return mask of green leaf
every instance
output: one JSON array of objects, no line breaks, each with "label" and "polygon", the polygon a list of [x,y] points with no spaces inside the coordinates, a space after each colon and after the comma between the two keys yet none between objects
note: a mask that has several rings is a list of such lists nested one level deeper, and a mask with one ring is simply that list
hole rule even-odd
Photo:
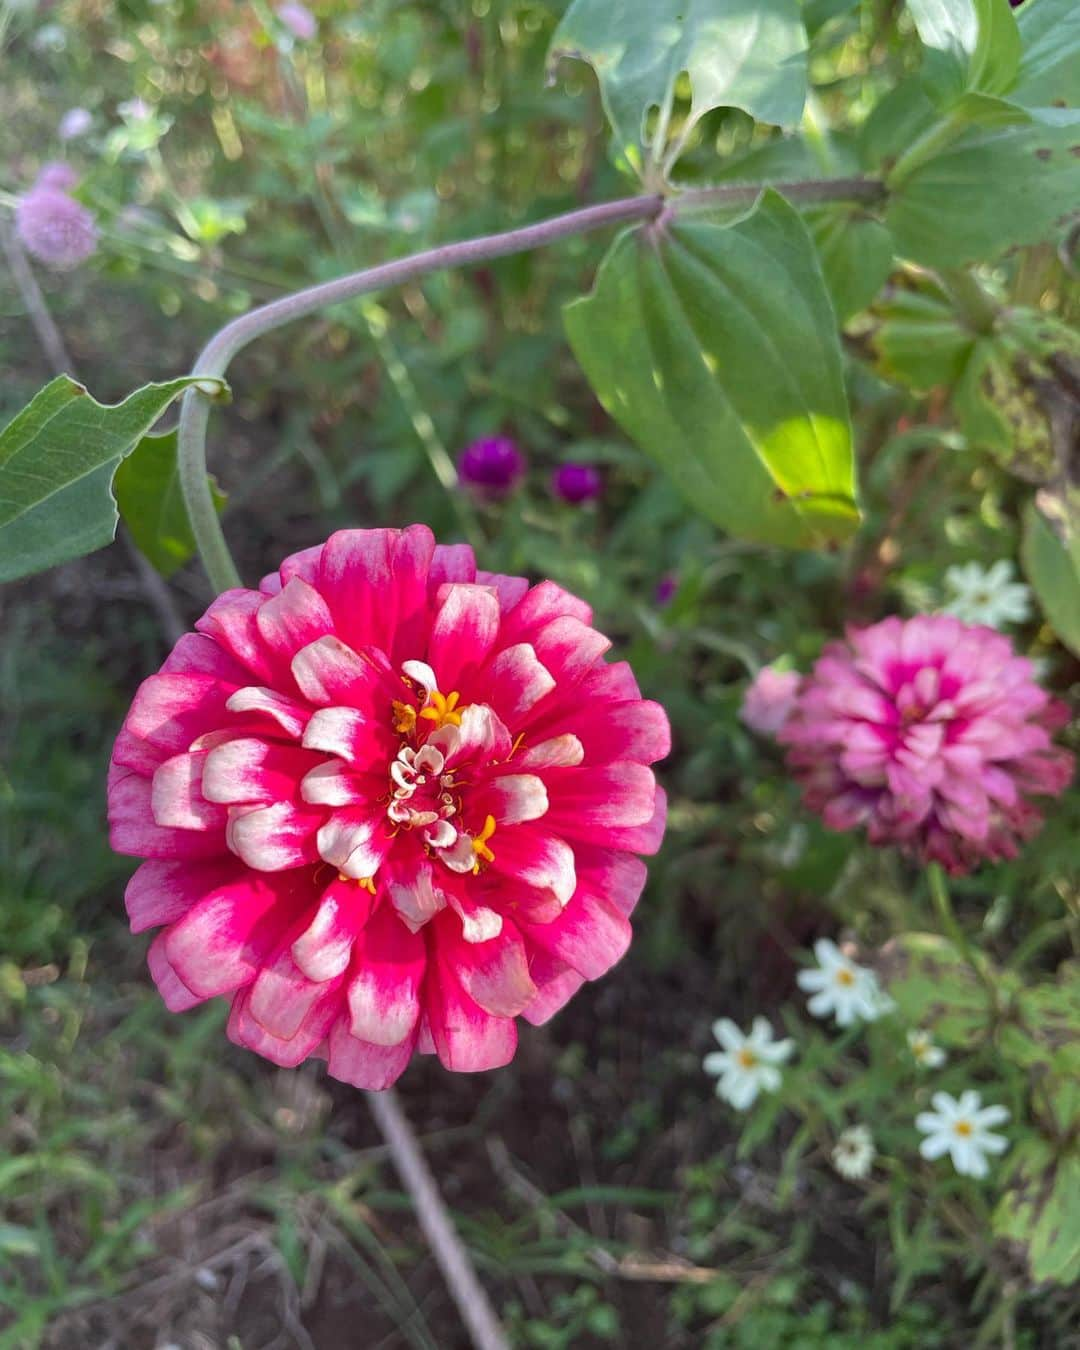
[{"label": "green leaf", "polygon": [[812,37],[827,23],[859,7],[861,0],[803,0],[803,18],[808,33]]},{"label": "green leaf", "polygon": [[1063,644],[1080,657],[1080,570],[1070,551],[1032,503],[1025,514],[1021,557],[1025,573],[1051,626]]},{"label": "green leaf", "polygon": [[945,1046],[972,1048],[988,1031],[993,1014],[986,989],[961,952],[945,938],[931,933],[908,932],[887,943],[878,956],[877,969],[903,1017],[913,1025],[924,1027]]},{"label": "green leaf", "polygon": [[[159,572],[167,577],[194,555],[197,547],[180,487],[177,459],[177,430],[144,436],[116,470],[113,486],[117,506],[134,542]],[[225,497],[210,477],[211,493],[219,513],[224,506]]]},{"label": "green leaf", "polygon": [[570,343],[601,402],[630,436],[659,462],[699,511],[732,533],[763,542],[803,546],[844,538],[857,527],[852,443],[836,323],[812,241],[799,214],[778,194],[767,190],[751,212],[731,225],[666,221],[661,227],[626,232],[617,240],[601,266],[593,293],[570,304],[564,312]]},{"label": "green leaf", "polygon": [[972,131],[910,172],[891,192],[885,218],[902,256],[933,268],[953,268],[981,259],[992,259],[1012,246],[1040,241],[1051,235],[1057,222],[1066,218],[1080,200],[1080,112],[1043,108],[1029,124]]},{"label": "green leaf", "polygon": [[112,541],[119,516],[110,488],[118,465],[179,393],[203,379],[187,377],[166,383],[145,385],[118,405],[99,405],[80,384],[63,375],[49,383],[0,433],[0,582],[10,581],[89,553]]},{"label": "green leaf", "polygon": [[[689,130],[710,109],[731,106],[743,109],[758,121],[794,126],[801,117],[807,89],[806,36],[798,0],[651,0],[648,4],[627,4],[622,0],[573,0],[552,38],[549,65],[565,55],[587,61],[596,72],[606,113],[613,129],[617,156],[639,170],[648,163],[664,163],[677,80],[685,72],[690,82],[690,107],[670,157],[673,163]],[[655,109],[658,117],[651,132],[645,127],[650,112]]]},{"label": "green leaf", "polygon": [[[1055,981],[1044,981],[1022,990],[1015,1001],[1011,1020],[1001,1027],[999,1043],[1002,1054],[1025,1069],[1032,1069],[1080,1085],[1080,962],[1073,960],[1064,962]],[[1071,1120],[1061,1120],[1062,1131],[1071,1125]]]},{"label": "green leaf", "polygon": [[1038,1136],[1026,1138],[1007,1165],[1007,1187],[993,1215],[992,1227],[996,1236],[1021,1243],[1026,1249],[1031,1275],[1036,1282],[1053,1281],[1067,1286],[1080,1278],[1080,1157],[1075,1144],[1058,1156],[1048,1142]]},{"label": "green leaf", "polygon": [[963,375],[975,344],[975,336],[959,319],[952,306],[939,296],[922,292],[898,292],[874,308],[881,322],[871,339],[882,375],[920,392],[954,384]]},{"label": "green leaf", "polygon": [[1016,17],[1023,48],[1018,83],[1009,96],[1016,102],[1031,108],[1080,104],[1080,7],[1075,0],[1028,0]]},{"label": "green leaf", "polygon": [[1016,21],[1007,0],[908,0],[908,7],[912,14],[921,40],[927,49],[924,81],[939,103],[946,106],[966,91],[999,94],[1007,92],[1015,81],[1021,58],[1021,43]]},{"label": "green leaf", "polygon": [[838,320],[842,323],[869,306],[888,279],[893,265],[893,242],[886,227],[862,211],[848,206],[806,213],[818,251],[824,276]]}]

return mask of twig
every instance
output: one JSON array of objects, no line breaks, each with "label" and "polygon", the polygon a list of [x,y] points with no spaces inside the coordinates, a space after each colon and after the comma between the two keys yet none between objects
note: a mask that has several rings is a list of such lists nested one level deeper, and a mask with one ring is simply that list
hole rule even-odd
[{"label": "twig", "polygon": [[463,1244],[454,1227],[410,1125],[394,1092],[388,1090],[383,1092],[369,1092],[367,1096],[373,1115],[390,1149],[396,1167],[411,1197],[421,1226],[476,1350],[509,1350],[509,1344]]},{"label": "twig", "polygon": [[53,320],[37,281],[11,223],[0,216],[0,243],[29,318],[48,361],[56,374],[74,373],[74,366],[58,328]]}]

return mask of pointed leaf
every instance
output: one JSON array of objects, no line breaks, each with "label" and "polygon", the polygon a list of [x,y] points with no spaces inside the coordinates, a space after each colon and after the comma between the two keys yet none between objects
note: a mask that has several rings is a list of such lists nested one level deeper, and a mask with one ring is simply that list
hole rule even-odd
[{"label": "pointed leaf", "polygon": [[943,104],[947,104],[966,91],[996,94],[1006,93],[1015,81],[1021,58],[1021,39],[1008,0],[907,0],[923,44],[927,49],[924,81]]},{"label": "pointed leaf", "polygon": [[166,383],[145,385],[118,405],[97,404],[83,386],[63,375],[49,383],[0,433],[0,582],[13,580],[89,553],[112,541],[119,516],[110,488],[117,467],[178,394],[193,384],[207,384],[202,378],[187,377]]},{"label": "pointed leaf", "polygon": [[[1063,644],[1080,657],[1080,572],[1070,551],[1032,503],[1028,508],[1025,517],[1021,556],[1025,573],[1051,626]],[[1073,547],[1080,554],[1080,539]]]},{"label": "pointed leaf", "polygon": [[600,269],[593,293],[570,304],[564,312],[570,342],[602,404],[633,438],[662,465],[699,511],[735,534],[764,542],[806,546],[847,537],[858,524],[851,435],[836,324],[812,240],[799,214],[778,194],[768,190],[751,212],[731,225],[673,222],[626,233],[616,241]]}]

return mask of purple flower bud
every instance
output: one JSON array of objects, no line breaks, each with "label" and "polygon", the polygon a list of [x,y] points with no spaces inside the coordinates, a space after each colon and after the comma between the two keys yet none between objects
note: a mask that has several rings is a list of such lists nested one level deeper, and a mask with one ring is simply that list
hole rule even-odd
[{"label": "purple flower bud", "polygon": [[570,504],[579,504],[599,498],[603,490],[603,481],[599,472],[593,465],[569,463],[563,465],[556,470],[552,478],[552,490],[557,497]]},{"label": "purple flower bud", "polygon": [[304,5],[293,0],[288,1],[279,5],[276,10],[277,17],[296,38],[302,41],[311,41],[317,35],[317,19]]},{"label": "purple flower bud", "polygon": [[71,109],[62,116],[58,128],[58,136],[63,141],[75,139],[87,134],[92,125],[92,117],[89,111],[80,107]]},{"label": "purple flower bud", "polygon": [[75,267],[93,254],[97,241],[97,228],[93,217],[87,208],[61,190],[50,187],[35,187],[19,200],[16,209],[16,226],[19,237],[29,254],[56,270],[67,270]]},{"label": "purple flower bud", "polygon": [[45,164],[40,171],[34,184],[34,189],[41,188],[50,188],[65,192],[73,188],[78,181],[78,174],[71,166],[61,161],[52,161]]},{"label": "purple flower bud", "polygon": [[482,495],[494,499],[509,495],[519,484],[524,476],[526,468],[525,457],[511,437],[497,436],[477,440],[466,447],[459,458],[458,469],[462,480]]},{"label": "purple flower bud", "polygon": [[654,593],[654,601],[657,607],[666,607],[674,597],[678,587],[678,577],[674,572],[666,574],[657,581]]}]

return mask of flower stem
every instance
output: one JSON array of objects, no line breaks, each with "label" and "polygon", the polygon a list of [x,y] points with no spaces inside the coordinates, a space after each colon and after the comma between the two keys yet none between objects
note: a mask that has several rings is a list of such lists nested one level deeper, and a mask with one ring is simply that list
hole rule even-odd
[{"label": "flower stem", "polygon": [[391,1152],[396,1167],[413,1201],[418,1219],[476,1350],[509,1350],[508,1342],[462,1242],[454,1227],[410,1125],[394,1092],[387,1091],[366,1093],[371,1110]]},{"label": "flower stem", "polygon": [[941,926],[945,934],[960,952],[988,994],[991,1009],[997,1010],[998,1004],[998,993],[993,981],[958,921],[954,912],[944,871],[938,862],[930,862],[927,867],[927,876],[932,900]]},{"label": "flower stem", "polygon": [[[751,206],[765,186],[759,183],[735,183],[685,191],[670,200],[658,194],[637,196],[591,206],[520,228],[438,246],[301,290],[252,310],[226,324],[207,344],[194,365],[195,374],[223,378],[233,358],[255,339],[286,324],[336,304],[397,285],[443,269],[467,265],[528,250],[616,224],[656,219],[661,213]],[[178,435],[179,477],[198,550],[215,591],[239,585],[239,575],[229,552],[207,482],[205,442],[210,406],[208,398],[194,386],[182,398]],[[869,178],[779,182],[771,185],[794,202],[814,203],[832,200],[877,201],[884,193],[883,183]]]}]

